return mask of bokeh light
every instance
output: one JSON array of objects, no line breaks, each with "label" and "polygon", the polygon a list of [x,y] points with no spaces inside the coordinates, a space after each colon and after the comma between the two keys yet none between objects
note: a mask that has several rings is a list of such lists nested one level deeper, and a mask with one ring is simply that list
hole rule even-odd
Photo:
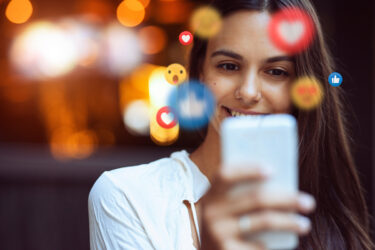
[{"label": "bokeh light", "polygon": [[127,27],[133,27],[138,25],[144,20],[145,14],[145,9],[142,3],[137,0],[125,0],[121,2],[117,8],[117,18],[119,22],[123,25]]},{"label": "bokeh light", "polygon": [[104,31],[103,38],[104,48],[102,48],[102,56],[104,57],[102,61],[103,65],[102,66],[108,70],[112,74],[120,76],[127,74],[137,66],[138,66],[142,59],[142,53],[140,47],[139,39],[133,30],[116,24],[112,24]]},{"label": "bokeh light", "polygon": [[156,118],[157,113],[159,109],[167,105],[169,95],[176,86],[169,84],[166,80],[164,76],[165,71],[167,67],[159,67],[153,71],[149,79],[149,91],[151,111],[150,114],[150,134],[151,138],[156,144],[161,145],[169,145],[178,139],[179,128],[178,124],[172,128],[168,129],[163,128],[157,123]]},{"label": "bokeh light", "polygon": [[194,34],[204,39],[207,39],[211,37],[216,35],[220,30],[222,25],[222,19],[220,14],[216,9],[209,6],[204,6],[199,8],[194,11],[191,17],[190,24],[192,30],[193,30]]},{"label": "bokeh light", "polygon": [[6,9],[5,14],[8,20],[14,23],[18,24],[25,23],[31,16],[33,12],[33,10],[32,3],[28,0],[11,0],[8,4]]},{"label": "bokeh light", "polygon": [[92,154],[96,148],[98,139],[93,131],[89,130],[84,130],[75,132],[68,129],[60,128],[55,130],[52,134],[50,148],[52,153],[55,158],[60,160],[77,159],[81,159],[86,158]]},{"label": "bokeh light", "polygon": [[154,54],[158,53],[164,49],[166,44],[167,38],[167,36],[164,30],[156,26],[147,26],[142,28],[141,28],[138,33],[142,51],[146,54]]},{"label": "bokeh light", "polygon": [[150,102],[152,106],[156,106],[160,108],[166,105],[170,94],[175,87],[175,86],[167,82],[164,75],[166,68],[167,67],[158,67],[158,68],[154,70],[150,76],[149,81],[149,88]]},{"label": "bokeh light", "polygon": [[56,25],[48,22],[36,22],[29,26],[28,26],[26,30],[16,38],[10,50],[10,58],[15,67],[28,76],[33,78],[50,77],[60,76],[72,70],[75,66],[77,62],[77,49],[74,43],[67,34],[67,33]]},{"label": "bokeh light", "polygon": [[126,107],[123,118],[128,131],[133,133],[136,135],[149,135],[150,113],[149,106],[146,100],[137,100],[132,102]]},{"label": "bokeh light", "polygon": [[87,67],[95,65],[99,61],[100,47],[99,43],[100,39],[100,34],[97,29],[96,29],[90,24],[73,19],[69,18],[70,19],[63,19],[59,24],[64,30],[69,37],[73,42],[76,48],[77,63],[81,66]]},{"label": "bokeh light", "polygon": [[98,21],[105,21],[109,20],[113,18],[113,9],[115,8],[114,4],[110,1],[102,0],[79,0],[76,4],[75,8],[79,14],[79,15],[83,15],[85,19],[89,19],[89,20],[97,22]]},{"label": "bokeh light", "polygon": [[145,8],[149,5],[150,1],[151,0],[138,0],[143,6]]}]

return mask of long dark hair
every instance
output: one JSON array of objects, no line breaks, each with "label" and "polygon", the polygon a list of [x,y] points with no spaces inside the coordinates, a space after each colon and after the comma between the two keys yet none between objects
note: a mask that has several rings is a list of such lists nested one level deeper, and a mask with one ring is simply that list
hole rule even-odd
[{"label": "long dark hair", "polygon": [[[272,13],[280,9],[290,7],[297,7],[306,11],[315,23],[316,33],[314,41],[309,48],[295,56],[297,76],[313,76],[323,83],[324,99],[320,107],[312,111],[306,112],[296,110],[293,114],[297,117],[299,132],[299,170],[300,189],[312,194],[317,199],[317,210],[310,216],[312,221],[312,232],[308,235],[301,238],[299,249],[307,249],[318,250],[331,249],[369,250],[374,248],[369,236],[369,216],[352,155],[350,151],[342,102],[342,89],[330,87],[327,81],[329,75],[332,71],[333,63],[324,40],[320,23],[313,6],[308,0],[216,0],[212,4],[224,17],[238,10],[247,10],[268,11]],[[201,75],[207,47],[207,41],[195,37],[193,47],[191,51],[189,64],[190,78],[198,79]]]}]

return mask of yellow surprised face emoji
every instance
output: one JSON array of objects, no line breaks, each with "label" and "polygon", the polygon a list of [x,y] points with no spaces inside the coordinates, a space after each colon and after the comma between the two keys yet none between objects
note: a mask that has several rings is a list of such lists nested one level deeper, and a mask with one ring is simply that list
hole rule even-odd
[{"label": "yellow surprised face emoji", "polygon": [[185,68],[181,65],[176,63],[172,64],[170,64],[167,68],[164,75],[165,75],[165,78],[170,84],[177,85],[185,81],[186,77],[186,72]]}]

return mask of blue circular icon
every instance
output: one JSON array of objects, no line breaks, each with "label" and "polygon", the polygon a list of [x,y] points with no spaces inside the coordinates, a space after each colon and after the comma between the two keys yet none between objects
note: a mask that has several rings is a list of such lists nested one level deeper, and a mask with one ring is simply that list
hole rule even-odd
[{"label": "blue circular icon", "polygon": [[211,91],[202,83],[198,81],[188,81],[177,86],[171,93],[168,100],[168,106],[173,107],[176,112],[179,124],[183,128],[190,130],[198,129],[206,125],[209,121],[211,117],[214,113],[216,104],[215,99]]},{"label": "blue circular icon", "polygon": [[329,75],[328,80],[331,86],[332,86],[336,87],[341,85],[343,81],[342,75],[336,72],[334,72]]}]

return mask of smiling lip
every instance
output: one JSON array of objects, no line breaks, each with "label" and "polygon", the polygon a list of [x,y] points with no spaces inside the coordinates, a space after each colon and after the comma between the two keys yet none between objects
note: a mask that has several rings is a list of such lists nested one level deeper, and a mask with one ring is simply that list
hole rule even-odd
[{"label": "smiling lip", "polygon": [[227,106],[222,106],[225,110],[231,114],[231,111],[239,112],[239,113],[247,115],[266,115],[269,113],[265,113],[253,111],[246,111],[239,109],[231,108],[225,107]]}]

